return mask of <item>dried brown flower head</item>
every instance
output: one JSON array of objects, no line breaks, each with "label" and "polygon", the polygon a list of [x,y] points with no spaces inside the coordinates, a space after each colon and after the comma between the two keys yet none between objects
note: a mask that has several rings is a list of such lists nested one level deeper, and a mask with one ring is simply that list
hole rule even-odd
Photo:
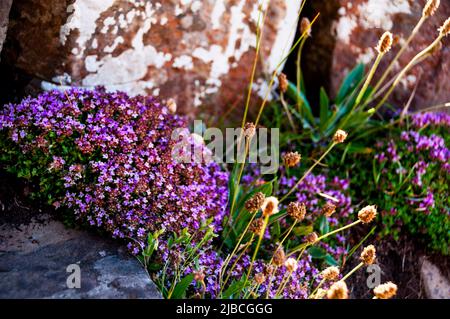
[{"label": "dried brown flower head", "polygon": [[283,73],[279,73],[278,76],[279,88],[281,92],[285,93],[287,91],[288,85],[288,81],[286,75]]},{"label": "dried brown flower head", "polygon": [[371,222],[377,215],[377,210],[375,205],[368,205],[360,210],[358,213],[358,219],[361,220],[362,223],[367,224]]},{"label": "dried brown flower head", "polygon": [[340,129],[338,129],[335,133],[333,137],[333,141],[336,143],[343,143],[345,140],[348,134],[344,131]]},{"label": "dried brown flower head", "polygon": [[266,198],[265,199],[262,206],[261,207],[263,214],[263,216],[270,216],[278,212],[279,211],[278,206],[278,199],[275,197],[271,196]]},{"label": "dried brown flower head", "polygon": [[283,248],[279,247],[275,252],[273,256],[273,264],[277,266],[281,266],[284,264],[285,258],[285,254]]},{"label": "dried brown flower head", "polygon": [[310,35],[311,37],[311,23],[309,19],[305,17],[303,18],[302,19],[300,25],[300,31],[302,35],[304,34],[309,37]]},{"label": "dried brown flower head", "polygon": [[256,131],[256,127],[255,127],[254,123],[249,122],[244,125],[244,136],[249,139],[250,139],[254,136]]},{"label": "dried brown flower head", "polygon": [[440,4],[440,0],[428,0],[424,7],[422,14],[422,16],[427,18],[433,16],[437,10]]},{"label": "dried brown flower head", "polygon": [[297,263],[296,259],[292,258],[288,258],[285,262],[284,264],[286,268],[289,272],[294,272],[296,271],[298,267],[298,263]]},{"label": "dried brown flower head", "polygon": [[380,54],[384,54],[386,53],[391,49],[393,41],[393,35],[391,32],[387,31],[381,36],[381,37],[379,41],[377,47],[376,45],[376,49]]},{"label": "dried brown flower head", "polygon": [[305,242],[312,244],[316,242],[318,238],[318,237],[317,233],[313,232],[309,234],[304,237]]},{"label": "dried brown flower head", "polygon": [[446,35],[450,34],[450,17],[449,17],[438,30],[442,36],[448,36]]},{"label": "dried brown flower head", "polygon": [[298,221],[302,221],[305,217],[306,213],[306,206],[304,203],[298,202],[291,202],[287,207],[287,214],[291,217]]},{"label": "dried brown flower head", "polygon": [[372,245],[368,245],[370,246],[365,247],[362,252],[360,256],[360,260],[366,265],[370,265],[374,263],[376,258],[376,250],[374,246]]},{"label": "dried brown flower head", "polygon": [[330,281],[338,279],[340,271],[338,270],[340,269],[334,266],[331,266],[322,271],[322,276],[325,280],[329,280]]},{"label": "dried brown flower head", "polygon": [[247,211],[252,212],[252,213],[256,212],[261,208],[263,204],[265,199],[265,195],[263,193],[259,192],[257,192],[251,198],[246,201],[244,205]]},{"label": "dried brown flower head", "polygon": [[397,291],[397,285],[391,282],[386,282],[388,283],[381,284],[374,288],[373,291],[376,297],[380,299],[389,299],[396,295]]},{"label": "dried brown flower head", "polygon": [[264,221],[262,218],[258,218],[253,221],[249,227],[250,232],[251,232],[257,235],[260,235],[264,226]]},{"label": "dried brown flower head", "polygon": [[204,280],[205,276],[204,272],[201,270],[195,270],[194,272],[193,270],[194,280],[197,282],[202,282]]},{"label": "dried brown flower head", "polygon": [[256,283],[260,285],[264,283],[266,280],[266,278],[264,274],[262,273],[257,273],[254,278]]},{"label": "dried brown flower head", "polygon": [[172,98],[171,98],[167,100],[166,105],[167,103],[167,107],[169,111],[169,112],[173,114],[176,113],[177,109],[177,105],[174,99]]},{"label": "dried brown flower head", "polygon": [[283,160],[284,164],[288,167],[292,167],[297,166],[301,159],[301,155],[296,152],[288,152],[290,153],[287,153],[283,156]]},{"label": "dried brown flower head", "polygon": [[266,276],[270,276],[274,273],[275,269],[275,267],[273,265],[269,264],[270,265],[266,265],[264,269],[264,273]]},{"label": "dried brown flower head", "polygon": [[322,214],[326,216],[326,217],[330,217],[335,211],[336,210],[336,206],[335,205],[330,203],[326,203],[323,207],[322,210]]},{"label": "dried brown flower head", "polygon": [[327,294],[327,298],[330,299],[348,299],[348,289],[346,283],[343,281],[340,281],[336,282],[328,289]]}]

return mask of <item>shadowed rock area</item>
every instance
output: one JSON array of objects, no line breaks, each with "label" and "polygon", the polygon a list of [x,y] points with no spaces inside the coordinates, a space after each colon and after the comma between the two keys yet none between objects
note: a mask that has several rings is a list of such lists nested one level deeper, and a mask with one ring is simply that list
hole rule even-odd
[{"label": "shadowed rock area", "polygon": [[[53,220],[46,214],[33,217],[28,224],[15,225],[11,223],[0,224],[0,291],[0,298],[113,298],[117,299],[126,298],[161,298],[157,289],[137,260],[128,254],[125,248],[114,242],[84,231],[66,228],[61,222]],[[73,270],[67,271],[68,265],[78,265],[80,270],[80,288],[68,288],[67,282],[75,283]]]}]

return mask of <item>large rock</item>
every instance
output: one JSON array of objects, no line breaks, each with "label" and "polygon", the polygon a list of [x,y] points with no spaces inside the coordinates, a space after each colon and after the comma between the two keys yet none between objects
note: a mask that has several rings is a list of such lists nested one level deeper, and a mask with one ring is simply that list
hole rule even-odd
[{"label": "large rock", "polygon": [[7,30],[8,24],[8,19],[11,6],[12,2],[12,0],[2,0],[0,3],[0,53],[2,50],[3,43],[6,37]]},{"label": "large rock", "polygon": [[[371,65],[376,55],[374,48],[380,36],[385,30],[389,30],[399,37],[400,45],[409,35],[421,16],[425,0],[413,1],[409,0],[334,0],[330,2],[339,3],[338,16],[333,26],[336,41],[332,58],[332,66],[330,71],[332,91],[336,92],[345,74],[359,62]],[[450,60],[450,41],[446,38],[441,51],[435,54],[409,72],[390,100],[397,103],[399,107],[403,107],[417,84],[417,91],[412,104],[412,108],[422,108],[450,101],[450,82],[449,78]],[[434,16],[427,20],[416,37],[395,67],[394,72],[398,72],[417,53],[433,41],[438,33],[437,29],[450,15],[450,1],[441,1],[440,7]],[[384,69],[395,55],[400,46],[398,44],[382,61],[380,69]]]},{"label": "large rock", "polygon": [[[68,229],[60,222],[53,220],[48,215],[40,215],[27,224],[17,225],[6,223],[0,226],[0,298],[162,298],[155,286],[139,263],[136,258],[130,256],[124,248],[116,243],[80,230]],[[74,274],[78,266],[80,271],[80,288],[70,288],[70,284],[76,284],[76,280],[68,277]]]},{"label": "large rock", "polygon": [[[254,1],[248,0],[172,0],[168,1],[76,0],[29,0],[15,2],[12,9],[10,26],[11,50],[12,63],[27,73],[45,81],[44,88],[59,84],[89,87],[103,85],[110,89],[121,89],[133,94],[150,94],[176,99],[181,113],[194,115],[200,106],[207,107],[208,114],[223,113],[232,105],[237,106],[242,99],[248,85],[253,61],[255,57],[256,31],[259,3],[268,4],[267,0]],[[262,75],[273,72],[283,55],[287,53],[294,37],[300,1],[282,0],[271,0],[261,53],[263,63],[259,65],[256,89],[264,88]]]},{"label": "large rock", "polygon": [[421,273],[421,277],[424,287],[425,292],[428,299],[450,299],[450,283],[449,279],[444,276],[439,269],[439,268],[429,261],[425,259],[423,260],[420,273]]}]

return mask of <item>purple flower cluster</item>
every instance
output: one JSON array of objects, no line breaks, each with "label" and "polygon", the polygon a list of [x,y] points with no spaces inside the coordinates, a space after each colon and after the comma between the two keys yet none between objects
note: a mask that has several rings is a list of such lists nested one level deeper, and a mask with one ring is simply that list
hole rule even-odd
[{"label": "purple flower cluster", "polygon": [[[56,175],[62,182],[60,198],[55,198],[52,204],[71,208],[78,218],[111,233],[113,237],[130,240],[129,247],[137,254],[146,240],[147,232],[163,228],[168,232],[177,232],[186,227],[193,234],[207,218],[214,217],[213,226],[219,229],[226,209],[227,195],[227,176],[216,163],[181,163],[172,157],[172,152],[177,142],[170,137],[174,129],[187,126],[183,118],[169,113],[168,109],[152,97],[130,97],[121,92],[109,93],[99,88],[95,90],[72,89],[66,92],[53,91],[44,93],[36,98],[28,98],[18,105],[7,104],[0,114],[0,130],[5,130],[27,160],[33,160],[35,166],[41,165],[48,174]],[[196,147],[194,138],[188,141]]]},{"label": "purple flower cluster", "polygon": [[434,126],[449,127],[450,125],[450,114],[444,113],[445,112],[441,112],[437,113],[423,113],[415,114],[411,116],[412,120],[412,126],[417,129],[418,128],[422,128],[426,126]]}]

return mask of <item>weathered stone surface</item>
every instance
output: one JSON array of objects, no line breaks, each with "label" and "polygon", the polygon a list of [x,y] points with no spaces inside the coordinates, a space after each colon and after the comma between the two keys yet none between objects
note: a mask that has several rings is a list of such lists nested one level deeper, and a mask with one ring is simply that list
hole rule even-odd
[{"label": "weathered stone surface", "polygon": [[2,0],[0,3],[0,53],[2,50],[3,43],[6,37],[7,30],[8,24],[8,19],[11,6],[12,2],[12,0]]},{"label": "weathered stone surface", "polygon": [[[226,112],[230,105],[237,105],[244,95],[248,83],[255,54],[256,36],[259,3],[267,6],[268,0],[206,0],[136,1],[106,0],[102,1],[88,0],[29,0],[15,2],[12,8],[10,34],[16,45],[12,50],[17,49],[14,64],[29,74],[44,80],[45,88],[61,84],[88,87],[103,85],[110,89],[121,89],[134,94],[149,93],[165,98],[175,98],[180,112],[192,115],[202,106],[207,108],[209,114]],[[282,0],[271,0],[261,50],[262,62],[259,67],[256,90],[265,88],[260,77],[273,71],[282,58],[288,51],[294,37],[300,1]]]},{"label": "weathered stone surface", "polygon": [[421,277],[424,287],[425,292],[428,299],[450,299],[450,283],[449,279],[442,275],[438,267],[433,264],[427,260],[423,260],[421,268]]},{"label": "weathered stone surface", "polygon": [[[68,229],[61,223],[50,218],[46,214],[32,220],[29,224],[17,226],[9,224],[0,225],[0,298],[160,298],[159,292],[137,260],[129,255],[125,249],[116,243],[80,230]],[[80,289],[67,287],[67,278],[73,273],[65,271],[70,264],[77,264],[80,268]]]},{"label": "weathered stone surface", "polygon": [[[409,35],[421,16],[423,7],[426,0],[413,1],[403,0],[333,0],[339,3],[338,15],[333,28],[335,35],[336,41],[332,59],[332,67],[330,71],[332,88],[335,93],[345,75],[358,61],[371,65],[376,55],[374,48],[380,36],[385,30],[389,30],[395,35],[399,36],[399,43],[383,60],[380,66],[381,71],[385,68],[399,49],[401,44]],[[450,101],[450,82],[449,78],[450,58],[450,42],[448,38],[443,41],[443,46],[441,50],[409,72],[390,100],[397,103],[399,107],[403,107],[417,84],[417,91],[411,106],[413,108],[423,108]],[[427,20],[394,69],[394,74],[410,61],[412,57],[432,42],[438,34],[437,28],[450,16],[450,1],[442,1],[435,15]]]}]

